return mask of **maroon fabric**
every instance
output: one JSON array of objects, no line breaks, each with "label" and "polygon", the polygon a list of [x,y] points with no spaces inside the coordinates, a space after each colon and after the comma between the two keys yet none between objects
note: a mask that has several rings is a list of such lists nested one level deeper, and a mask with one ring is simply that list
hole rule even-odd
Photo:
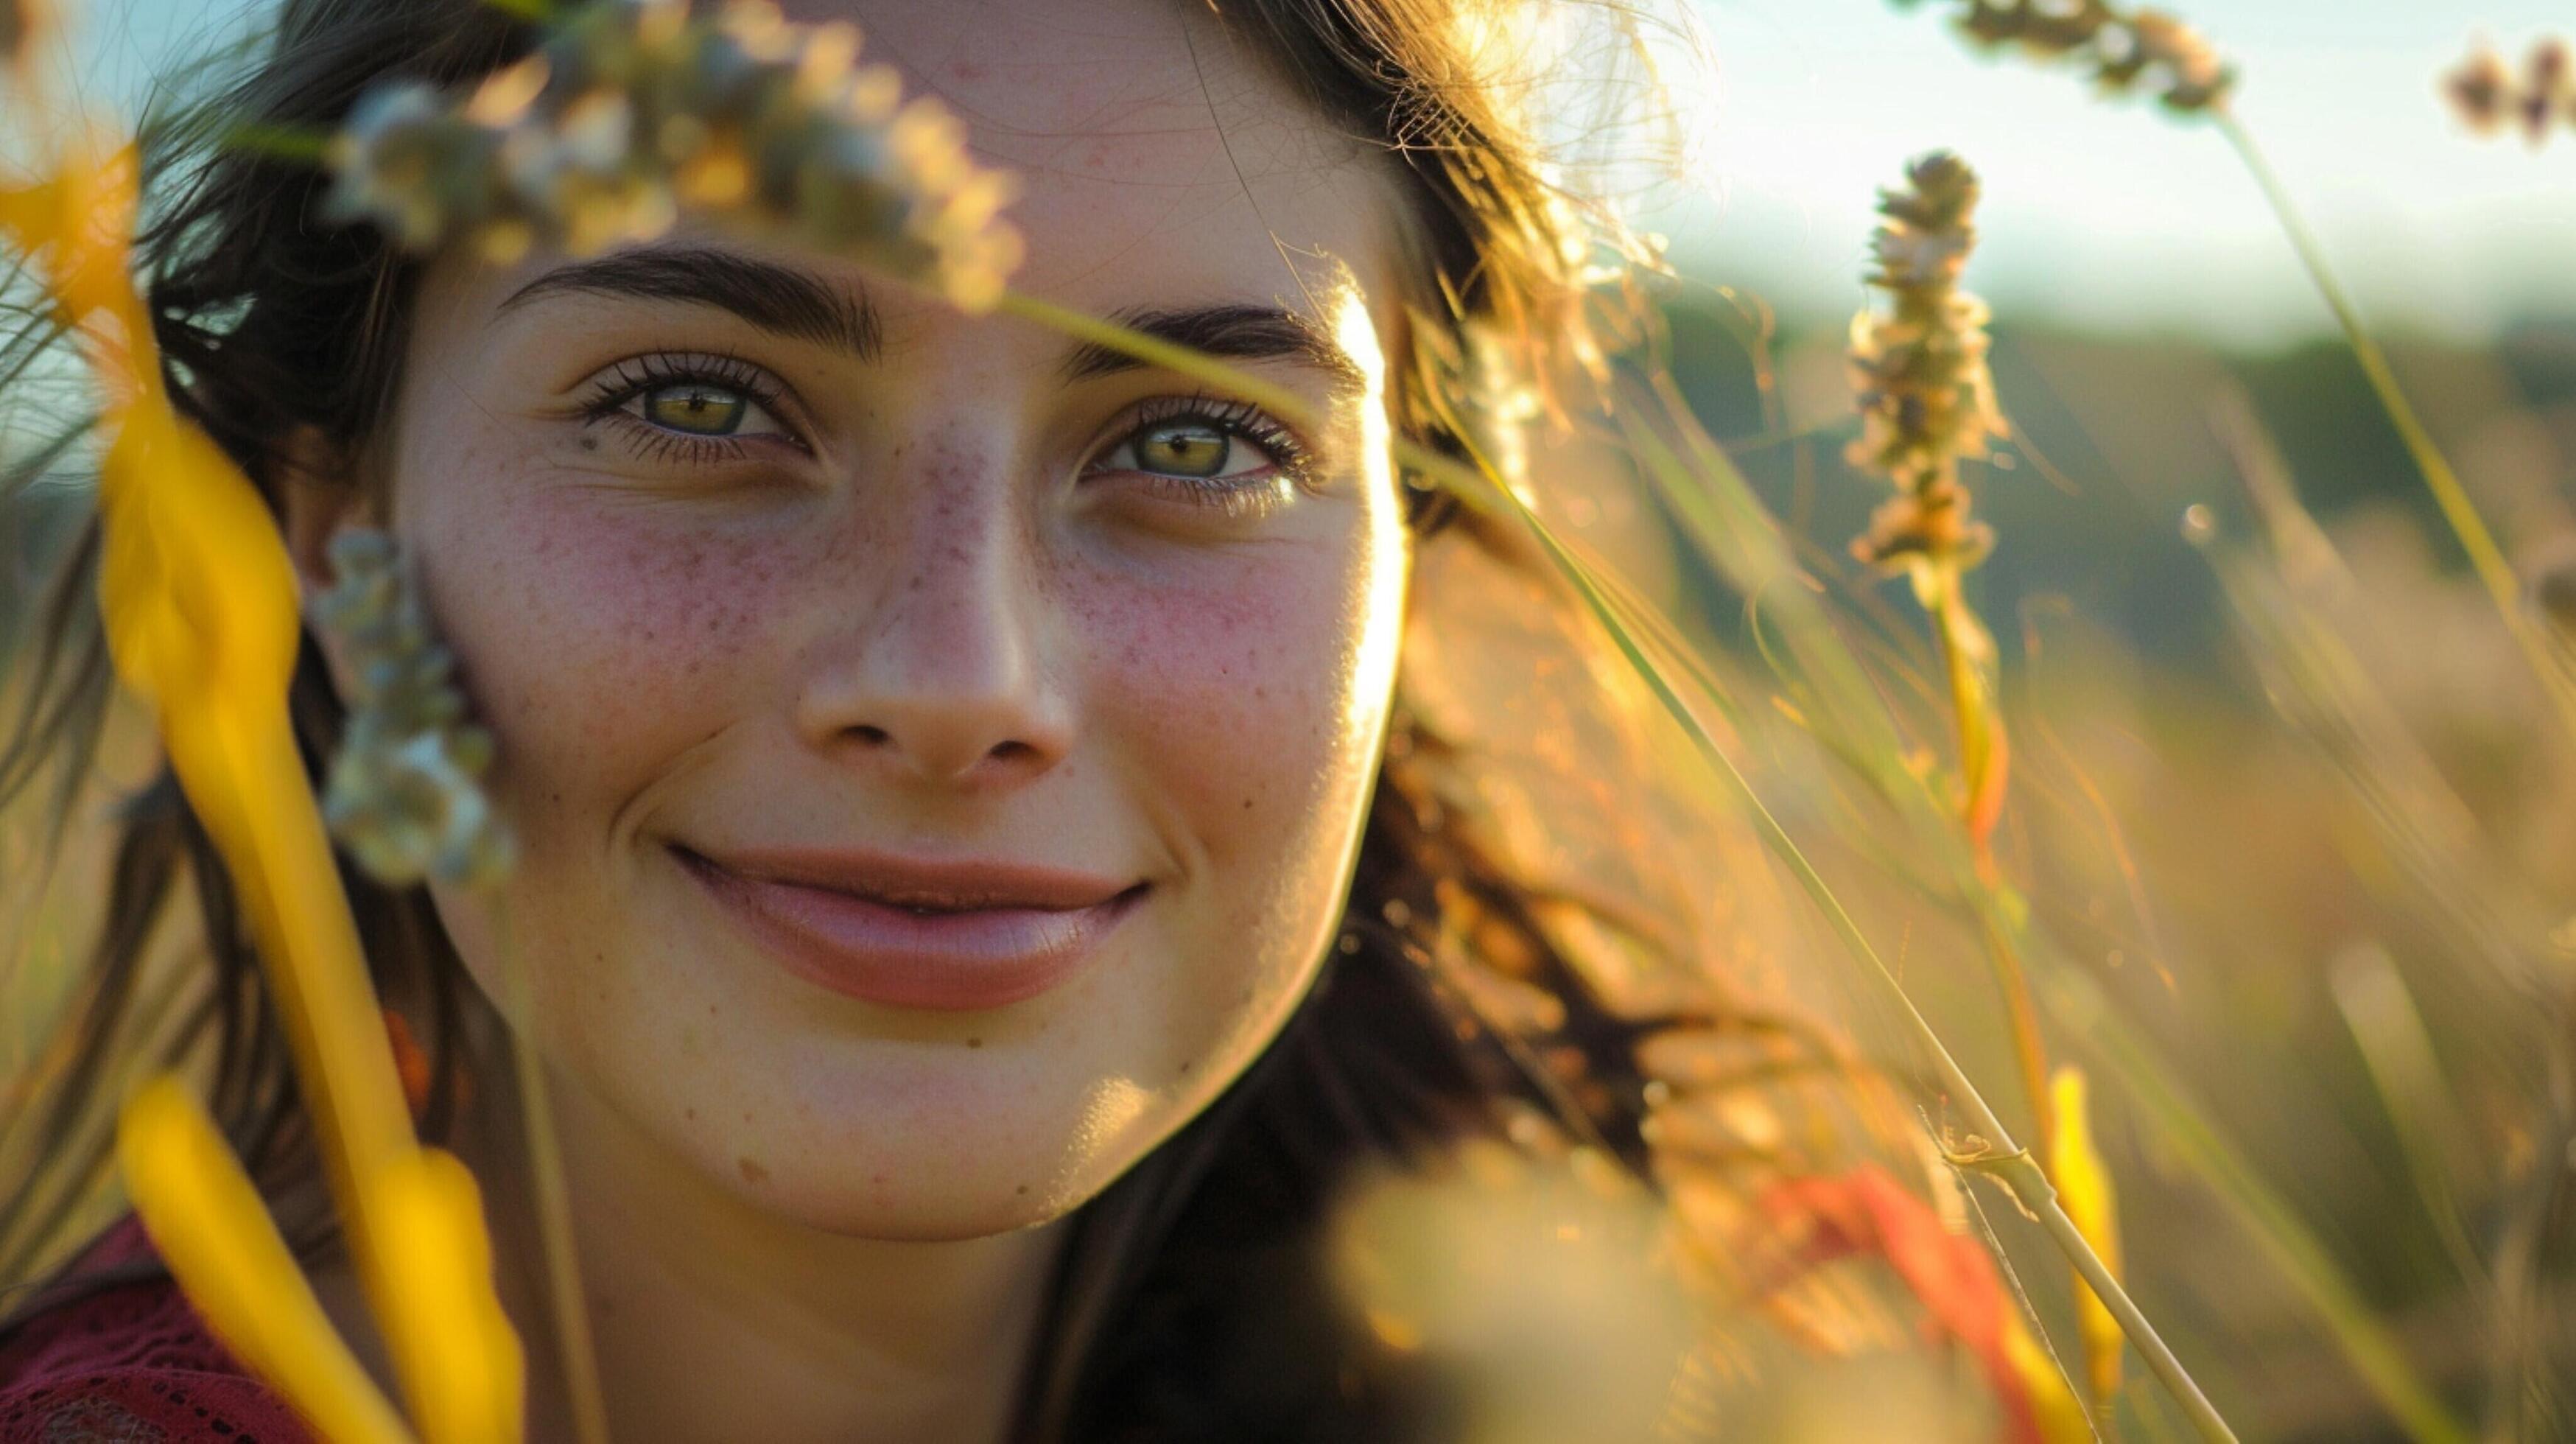
[{"label": "maroon fabric", "polygon": [[[172,1282],[165,1278],[102,1290],[38,1313],[0,1342],[0,1444],[69,1444],[73,1441],[112,1441],[116,1444],[197,1444],[303,1444],[314,1437],[285,1404],[244,1370],[211,1335]],[[154,1257],[140,1224],[129,1218],[110,1230],[74,1265],[74,1275]]]}]

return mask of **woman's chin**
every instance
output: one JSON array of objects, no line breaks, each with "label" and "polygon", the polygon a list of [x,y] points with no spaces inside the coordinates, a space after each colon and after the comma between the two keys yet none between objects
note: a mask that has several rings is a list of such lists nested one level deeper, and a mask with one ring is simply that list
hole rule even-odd
[{"label": "woman's chin", "polygon": [[[892,1242],[956,1242],[1002,1234],[1050,1223],[1081,1206],[1097,1189],[1084,1183],[1028,1181],[1020,1171],[957,1159],[952,1148],[920,1151],[853,1145],[855,1152],[774,1153],[772,1164],[746,1163],[749,1157],[720,1146],[709,1149],[692,1140],[692,1161],[705,1178],[744,1207],[815,1231],[844,1237]],[[873,1160],[862,1168],[849,1166],[853,1156]]]}]

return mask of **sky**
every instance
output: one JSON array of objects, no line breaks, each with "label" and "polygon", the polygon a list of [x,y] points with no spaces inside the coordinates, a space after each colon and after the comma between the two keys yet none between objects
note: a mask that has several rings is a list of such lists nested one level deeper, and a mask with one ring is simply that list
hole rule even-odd
[{"label": "sky", "polygon": [[[1981,247],[1969,279],[2004,314],[2127,333],[2181,333],[2259,347],[2322,331],[2331,322],[2242,163],[2215,128],[2170,118],[2150,103],[2097,101],[2081,76],[2009,57],[1984,59],[1955,39],[1936,4],[1903,11],[1884,0],[1705,0],[1701,10],[1720,68],[1704,145],[1713,187],[1655,217],[1688,273],[1758,291],[1786,309],[1846,312],[1857,304],[1876,188],[1897,180],[1908,157],[1937,146],[1957,150],[1985,177]],[[2242,67],[2238,111],[2289,186],[2374,323],[2474,339],[2532,313],[2576,315],[2576,127],[2536,154],[2516,138],[2475,138],[2442,105],[2437,82],[2482,34],[2514,59],[2549,29],[2576,40],[2576,10],[2559,0],[2171,0]]]},{"label": "sky", "polygon": [[[1718,67],[1713,84],[1687,98],[1702,156],[1692,184],[1669,187],[1642,223],[1671,237],[1675,263],[1693,278],[1755,291],[1792,316],[1836,317],[1858,306],[1876,188],[1896,181],[1907,158],[1938,146],[1958,150],[1985,176],[1981,246],[1969,279],[2006,320],[2133,334],[2182,334],[2251,348],[2285,344],[2323,331],[2330,321],[2243,166],[2214,128],[2171,119],[2148,103],[2095,101],[2079,75],[1974,55],[1948,31],[1939,0],[1906,11],[1883,0],[1694,0]],[[2437,80],[2483,34],[2515,58],[2550,27],[2576,40],[2576,15],[2563,0],[2171,0],[2243,68],[2239,107],[2375,324],[2475,341],[2530,315],[2576,316],[2576,128],[2536,153],[2516,139],[2471,137],[2440,104]],[[78,46],[94,93],[127,109],[156,69],[212,53],[208,42],[260,8],[255,0],[91,0]]]}]

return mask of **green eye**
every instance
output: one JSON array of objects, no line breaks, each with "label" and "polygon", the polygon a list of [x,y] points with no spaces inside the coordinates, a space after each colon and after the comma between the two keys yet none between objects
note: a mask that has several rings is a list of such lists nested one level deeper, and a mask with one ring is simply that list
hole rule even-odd
[{"label": "green eye", "polygon": [[735,433],[750,409],[750,401],[738,391],[700,383],[681,383],[652,389],[641,397],[643,419],[667,429],[705,436],[723,436]]},{"label": "green eye", "polygon": [[1175,476],[1208,478],[1220,475],[1229,459],[1232,439],[1225,430],[1196,420],[1180,420],[1151,426],[1136,435],[1133,444],[1139,469]]}]

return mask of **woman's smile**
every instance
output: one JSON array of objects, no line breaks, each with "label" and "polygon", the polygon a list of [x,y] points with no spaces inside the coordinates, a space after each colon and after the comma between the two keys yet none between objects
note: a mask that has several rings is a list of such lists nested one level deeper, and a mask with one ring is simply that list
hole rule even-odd
[{"label": "woman's smile", "polygon": [[675,842],[669,851],[727,913],[791,972],[827,989],[887,1007],[961,1011],[995,1008],[1036,996],[1068,978],[1143,899],[1150,884],[1057,868],[984,860],[931,861],[875,851],[791,849],[725,850],[719,858]]}]

